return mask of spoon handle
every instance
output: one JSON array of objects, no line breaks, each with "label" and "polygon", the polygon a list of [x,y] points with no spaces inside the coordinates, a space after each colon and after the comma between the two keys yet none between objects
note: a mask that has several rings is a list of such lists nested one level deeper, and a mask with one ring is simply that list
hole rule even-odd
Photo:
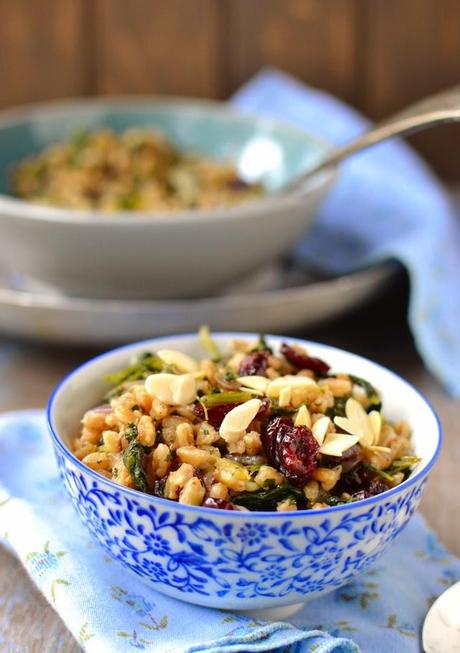
[{"label": "spoon handle", "polygon": [[400,111],[342,147],[336,148],[319,162],[298,177],[284,188],[283,192],[291,192],[300,189],[307,179],[322,169],[335,165],[347,157],[370,146],[385,140],[391,137],[405,135],[426,129],[437,124],[460,121],[460,84],[449,89],[419,101]]}]

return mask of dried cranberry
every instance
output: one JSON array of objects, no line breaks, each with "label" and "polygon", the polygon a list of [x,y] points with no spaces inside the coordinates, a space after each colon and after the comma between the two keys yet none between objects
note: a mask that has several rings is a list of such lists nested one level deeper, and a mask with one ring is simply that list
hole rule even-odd
[{"label": "dried cranberry", "polygon": [[294,426],[291,419],[286,417],[278,417],[270,422],[262,434],[262,442],[268,458],[291,483],[303,485],[310,477],[312,472],[316,467],[319,446],[310,429],[304,426]]},{"label": "dried cranberry", "polygon": [[231,502],[220,499],[216,499],[209,497],[204,501],[202,505],[203,507],[214,508],[225,510],[236,510],[235,505]]},{"label": "dried cranberry", "polygon": [[341,476],[337,489],[339,494],[343,492],[353,495],[358,492],[364,491],[368,491],[370,484],[376,475],[361,465],[360,465]]},{"label": "dried cranberry", "polygon": [[225,416],[239,404],[229,403],[213,407],[207,409],[207,413],[208,417],[207,421],[216,428],[219,428]]},{"label": "dried cranberry", "polygon": [[308,355],[300,352],[285,343],[281,345],[280,351],[287,360],[295,367],[299,370],[308,369],[317,374],[324,375],[328,373],[330,366],[324,361],[318,358],[308,356]]},{"label": "dried cranberry", "polygon": [[342,467],[342,473],[344,474],[350,471],[361,461],[362,451],[361,447],[356,444],[346,450],[342,456],[324,456],[325,459],[330,462],[337,465],[340,464]]},{"label": "dried cranberry", "polygon": [[354,497],[361,492],[365,492],[367,497],[379,494],[389,489],[387,485],[380,479],[376,472],[363,465],[359,465],[349,472],[342,475],[337,488],[337,493],[346,492]]},{"label": "dried cranberry", "polygon": [[276,460],[276,455],[277,441],[281,440],[284,435],[292,428],[292,420],[287,417],[276,417],[268,423],[267,427],[261,432],[261,438],[264,450],[267,457],[272,464],[274,464]]},{"label": "dried cranberry", "polygon": [[201,403],[197,402],[196,401],[193,405],[192,410],[195,416],[202,420],[206,419],[205,418],[205,412],[203,407]]},{"label": "dried cranberry", "polygon": [[374,496],[386,491],[389,489],[387,485],[383,482],[379,480],[374,480],[370,483],[368,491],[370,495],[370,496]]},{"label": "dried cranberry", "polygon": [[367,490],[363,490],[353,493],[352,496],[354,500],[362,500],[382,493],[389,489],[387,485],[381,481],[377,480],[371,481]]},{"label": "dried cranberry", "polygon": [[193,468],[193,473],[194,477],[198,478],[203,484],[205,476],[203,470],[200,469],[196,467]]},{"label": "dried cranberry", "polygon": [[357,501],[358,500],[363,500],[370,497],[371,496],[368,491],[364,490],[360,490],[362,491],[357,492],[352,495],[353,499]]},{"label": "dried cranberry", "polygon": [[164,494],[165,486],[167,479],[167,474],[161,478],[154,481],[154,487],[153,489],[154,495],[164,498]]},{"label": "dried cranberry", "polygon": [[196,402],[193,407],[193,412],[199,419],[204,420],[208,421],[214,428],[219,428],[225,416],[229,412],[239,404],[232,403],[222,404],[217,406],[211,407],[207,409],[207,420],[206,419],[206,415],[203,406],[198,402]]},{"label": "dried cranberry", "polygon": [[242,376],[265,375],[268,365],[269,351],[258,351],[256,352],[252,352],[246,355],[241,362],[239,368],[239,375]]},{"label": "dried cranberry", "polygon": [[258,412],[256,416],[256,419],[263,419],[269,417],[271,408],[270,400],[267,398],[263,398],[261,401],[261,405]]},{"label": "dried cranberry", "polygon": [[169,467],[169,472],[174,471],[175,471],[180,467],[181,463],[181,462],[178,456],[174,455],[173,459],[172,457],[171,463]]},{"label": "dried cranberry", "polygon": [[293,483],[303,485],[310,477],[312,472],[317,466],[317,458],[319,450],[319,446],[310,429],[305,426],[299,426],[297,427],[292,427],[281,439],[277,447],[276,454],[279,469],[287,479]]},{"label": "dried cranberry", "polygon": [[[233,403],[227,403],[207,408],[207,420],[206,419],[205,411],[202,404],[197,401],[193,406],[193,412],[199,419],[207,421],[215,428],[219,428],[225,416],[229,412],[239,404]],[[270,410],[270,401],[265,398],[261,401],[261,405],[255,419],[262,419],[268,417]]]}]

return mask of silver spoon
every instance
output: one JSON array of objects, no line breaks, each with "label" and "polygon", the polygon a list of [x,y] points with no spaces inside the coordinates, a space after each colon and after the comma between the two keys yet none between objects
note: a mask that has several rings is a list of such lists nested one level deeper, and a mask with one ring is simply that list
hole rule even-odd
[{"label": "silver spoon", "polygon": [[460,582],[454,585],[440,595],[430,609],[425,619],[422,636],[423,646],[424,653],[460,653]]},{"label": "silver spoon", "polygon": [[458,85],[417,102],[404,109],[344,146],[334,149],[319,162],[292,181],[281,190],[283,194],[299,190],[307,180],[321,170],[335,165],[344,159],[370,146],[392,137],[405,135],[420,131],[439,124],[460,121],[460,85]]}]

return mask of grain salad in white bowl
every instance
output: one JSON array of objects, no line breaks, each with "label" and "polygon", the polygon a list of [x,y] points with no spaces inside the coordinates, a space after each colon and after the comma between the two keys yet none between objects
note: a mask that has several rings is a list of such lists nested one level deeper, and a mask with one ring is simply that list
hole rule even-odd
[{"label": "grain salad in white bowl", "polygon": [[221,353],[207,331],[202,330],[202,340],[208,349],[208,357],[198,360],[176,349],[160,349],[155,352],[145,352],[133,364],[107,377],[115,386],[106,397],[106,402],[87,411],[83,417],[81,433],[72,442],[73,453],[87,466],[122,485],[186,504],[228,509],[277,510],[315,509],[358,500],[383,492],[401,483],[420,461],[413,455],[410,426],[406,421],[388,422],[383,416],[380,396],[370,382],[345,372],[331,373],[327,362],[312,356],[300,345],[283,343],[276,354],[262,335],[257,341],[234,340],[228,352]]},{"label": "grain salad in white bowl", "polygon": [[429,472],[440,450],[441,434],[438,418],[423,397],[404,380],[373,362],[335,348],[294,339],[234,333],[210,335],[205,329],[201,334],[160,338],[124,347],[99,356],[70,374],[56,389],[49,403],[49,426],[64,484],[83,523],[114,559],[161,592],[200,605],[230,609],[252,610],[291,606],[332,591],[375,561],[404,527],[418,505]]},{"label": "grain salad in white bowl", "polygon": [[[330,147],[315,136],[277,120],[236,112],[222,103],[179,98],[71,99],[0,112],[0,256],[8,272],[30,285],[38,284],[74,297],[109,299],[174,299],[220,293],[223,288],[285,255],[313,223],[317,207],[338,175],[334,167],[323,172],[297,192],[287,194],[278,191],[323,156]],[[242,240],[252,245],[241,248]]]}]

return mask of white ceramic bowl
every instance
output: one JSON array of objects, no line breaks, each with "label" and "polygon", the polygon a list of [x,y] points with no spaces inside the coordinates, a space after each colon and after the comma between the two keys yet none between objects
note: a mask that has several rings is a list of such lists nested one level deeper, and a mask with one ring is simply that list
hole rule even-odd
[{"label": "white ceramic bowl", "polygon": [[[202,101],[145,99],[73,100],[0,113],[0,194],[0,260],[14,273],[76,296],[108,298],[174,298],[194,296],[217,291],[230,282],[285,254],[313,222],[317,205],[335,178],[335,171],[328,171],[318,176],[300,192],[287,197],[270,195],[322,156],[328,147],[314,137],[277,121],[236,113],[222,104]],[[233,161],[244,180],[261,180],[270,193],[263,199],[227,208],[175,212],[170,214],[129,212],[107,214],[43,207],[8,196],[8,173],[15,164],[31,153],[39,151],[51,143],[66,140],[78,128],[122,130],[132,126],[158,128],[181,149],[197,151],[216,158]]]},{"label": "white ceramic bowl", "polygon": [[[408,522],[418,504],[430,470],[438,455],[441,444],[441,429],[437,416],[427,402],[412,386],[389,370],[356,355],[324,345],[301,341],[313,354],[328,361],[336,371],[345,371],[367,378],[381,391],[385,414],[392,420],[405,419],[412,425],[414,449],[422,461],[410,477],[400,485],[379,495],[358,502],[320,510],[283,513],[251,512],[236,512],[188,506],[144,494],[121,486],[86,467],[69,452],[68,443],[78,432],[80,419],[85,411],[98,403],[108,388],[103,379],[105,375],[126,365],[133,355],[160,348],[174,348],[199,357],[204,355],[195,335],[184,335],[136,343],[99,356],[70,374],[56,389],[49,403],[49,425],[63,480],[75,507],[85,525],[112,557],[162,593],[196,604],[226,609],[255,610],[294,605],[327,593],[344,584],[377,559]],[[233,337],[255,339],[256,334],[216,334],[216,342],[224,349]],[[269,335],[269,343],[276,349],[284,339]]]}]

